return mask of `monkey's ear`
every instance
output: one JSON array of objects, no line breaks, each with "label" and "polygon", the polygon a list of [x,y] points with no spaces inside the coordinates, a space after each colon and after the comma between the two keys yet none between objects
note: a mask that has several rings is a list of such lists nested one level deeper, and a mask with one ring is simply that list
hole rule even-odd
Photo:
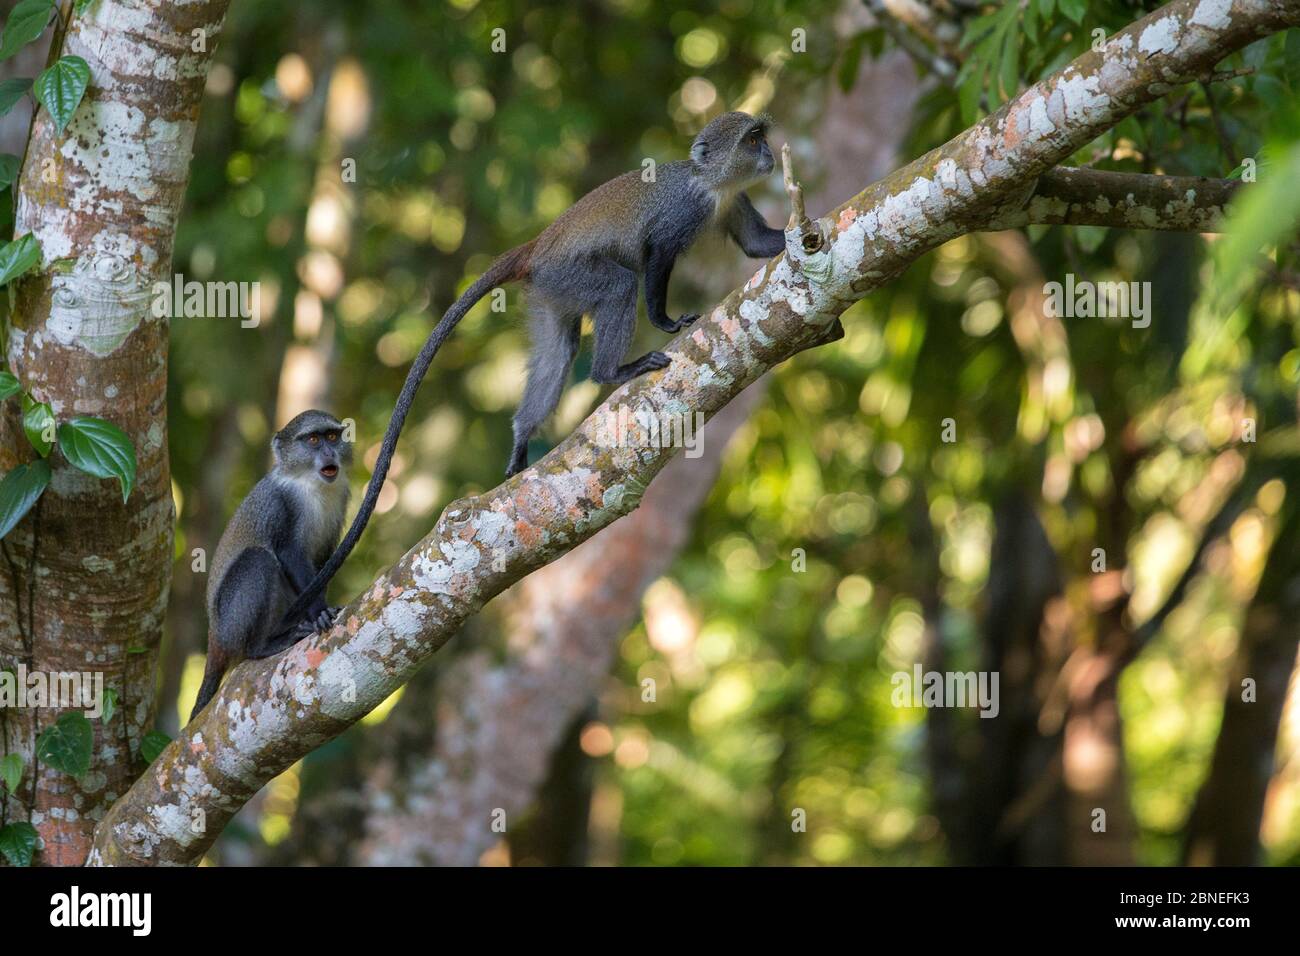
[{"label": "monkey's ear", "polygon": [[692,145],[690,152],[690,156],[693,161],[700,164],[704,163],[708,153],[708,146],[706,142],[701,139],[697,139]]}]

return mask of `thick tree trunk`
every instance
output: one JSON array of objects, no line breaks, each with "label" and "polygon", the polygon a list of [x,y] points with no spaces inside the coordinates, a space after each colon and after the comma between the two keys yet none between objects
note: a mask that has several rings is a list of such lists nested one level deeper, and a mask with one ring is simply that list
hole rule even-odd
[{"label": "thick tree trunk", "polygon": [[[1209,771],[1188,819],[1183,861],[1195,865],[1236,866],[1259,865],[1262,861],[1260,834],[1266,793],[1274,771],[1279,726],[1290,685],[1297,671],[1297,617],[1300,613],[1300,560],[1295,544],[1300,533],[1300,508],[1288,503],[1289,519],[1280,524],[1261,583],[1247,613],[1237,651],[1229,673],[1222,722]],[[1297,483],[1288,482],[1288,497],[1297,493]],[[1254,681],[1250,693],[1246,692],[1245,680]]]},{"label": "thick tree trunk", "polygon": [[[91,88],[62,134],[44,109],[37,114],[18,188],[16,235],[35,234],[44,252],[39,270],[17,283],[7,354],[10,368],[37,400],[49,402],[60,420],[81,414],[106,418],[126,430],[138,456],[137,486],[124,505],[117,483],[91,478],[71,468],[55,453],[53,480],[40,504],[6,540],[15,573],[0,574],[0,655],[40,672],[102,672],[104,687],[119,694],[118,710],[107,726],[95,719],[91,770],[78,780],[48,767],[37,767],[29,780],[30,808],[9,804],[10,821],[27,811],[42,840],[38,863],[82,864],[90,849],[94,825],[141,771],[140,742],[153,722],[155,673],[171,570],[173,509],[167,455],[166,404],[168,322],[150,312],[152,284],[170,278],[173,236],[184,196],[201,93],[229,0],[177,4],[160,0],[101,0],[71,22],[60,53],[83,57],[91,68]],[[59,715],[55,708],[15,710],[5,723],[7,746],[33,770],[35,737]],[[29,456],[14,403],[8,403],[0,431],[0,470],[7,471]]]}]

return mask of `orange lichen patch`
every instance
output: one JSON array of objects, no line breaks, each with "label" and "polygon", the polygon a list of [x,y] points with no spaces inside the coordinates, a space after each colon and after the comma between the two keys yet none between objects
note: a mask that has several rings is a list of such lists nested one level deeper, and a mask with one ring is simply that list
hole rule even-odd
[{"label": "orange lichen patch", "polygon": [[741,330],[741,324],[735,317],[729,317],[724,319],[719,323],[722,330],[729,340],[734,340],[736,336]]},{"label": "orange lichen patch", "polygon": [[514,527],[517,539],[525,548],[531,548],[541,542],[544,533],[540,527],[522,520],[517,520]]},{"label": "orange lichen patch", "polygon": [[395,598],[400,596],[404,592],[405,588],[400,585],[393,585],[388,592],[390,598]]},{"label": "orange lichen patch", "polygon": [[346,627],[350,634],[356,634],[359,630],[361,626],[361,620],[357,615],[353,615],[347,620]]},{"label": "orange lichen patch", "polygon": [[1018,129],[1019,125],[1016,119],[1017,111],[1013,106],[1009,111],[1003,121],[1003,135],[1002,139],[1004,147],[1009,150],[1015,148],[1020,144],[1022,137]]},{"label": "orange lichen patch", "polygon": [[78,822],[62,820],[52,817],[48,817],[36,827],[44,844],[41,854],[41,861],[48,866],[81,866],[91,849],[92,830],[81,826]]},{"label": "orange lichen patch", "polygon": [[189,748],[191,752],[196,755],[206,753],[208,749],[205,742],[200,735],[191,739]]},{"label": "orange lichen patch", "polygon": [[705,348],[706,342],[706,337],[703,328],[697,328],[691,335],[692,340],[698,345]]},{"label": "orange lichen patch", "polygon": [[845,230],[853,223],[856,218],[857,214],[856,210],[851,207],[845,207],[840,213],[837,219],[837,228],[840,230]]},{"label": "orange lichen patch", "polygon": [[309,667],[314,669],[319,667],[321,663],[328,655],[326,651],[318,647],[309,647],[306,652],[306,658]]},{"label": "orange lichen patch", "polygon": [[[535,521],[544,524],[557,508],[558,502],[547,481],[523,481],[515,491],[512,500],[514,513],[525,520]],[[504,512],[507,508],[493,509]]]}]

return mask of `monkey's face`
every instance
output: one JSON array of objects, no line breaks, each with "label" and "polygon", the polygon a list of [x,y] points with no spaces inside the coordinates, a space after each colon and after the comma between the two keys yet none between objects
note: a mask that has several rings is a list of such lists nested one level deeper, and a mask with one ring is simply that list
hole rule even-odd
[{"label": "monkey's face", "polygon": [[769,122],[765,116],[754,117],[742,112],[730,112],[717,117],[702,130],[693,143],[691,155],[699,174],[712,184],[720,186],[725,184],[734,188],[746,188],[771,173],[774,168],[774,157],[766,139]]},{"label": "monkey's face", "polygon": [[758,127],[746,134],[742,144],[742,150],[749,154],[755,166],[755,178],[762,178],[771,173],[774,168],[774,157],[766,139],[765,132],[762,128]]},{"label": "monkey's face", "polygon": [[342,439],[342,431],[338,428],[327,428],[303,436],[300,440],[304,446],[311,463],[320,479],[327,483],[333,483],[338,477],[342,469],[351,461],[351,444]]},{"label": "monkey's face", "polygon": [[346,439],[343,424],[326,413],[313,411],[304,413],[293,420],[274,437],[273,448],[278,465],[286,472],[295,477],[311,477],[326,483],[333,483],[352,461],[352,443]]}]

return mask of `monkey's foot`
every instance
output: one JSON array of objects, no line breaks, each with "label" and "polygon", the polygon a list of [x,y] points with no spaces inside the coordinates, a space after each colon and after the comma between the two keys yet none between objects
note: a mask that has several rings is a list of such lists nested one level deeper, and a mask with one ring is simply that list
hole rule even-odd
[{"label": "monkey's foot", "polygon": [[326,608],[314,617],[303,620],[297,625],[293,637],[295,643],[307,637],[328,631],[333,625],[335,618],[342,609],[338,606]]},{"label": "monkey's foot", "polygon": [[692,324],[700,318],[699,314],[693,313],[682,315],[678,320],[667,322],[657,327],[668,333],[674,333]]},{"label": "monkey's foot", "polygon": [[665,353],[658,351],[652,351],[619,369],[620,381],[624,382],[646,373],[665,368],[671,364],[671,359]]},{"label": "monkey's foot", "polygon": [[330,629],[333,625],[335,620],[342,609],[341,606],[326,607],[317,617],[315,621],[317,632],[322,632]]},{"label": "monkey's foot", "polygon": [[527,467],[527,444],[515,446],[512,452],[512,456],[505,472],[505,477],[508,479],[519,473]]},{"label": "monkey's foot", "polygon": [[632,379],[648,372],[664,368],[671,364],[671,359],[663,352],[653,351],[619,367],[611,373],[593,369],[592,380],[599,384],[621,385]]}]

